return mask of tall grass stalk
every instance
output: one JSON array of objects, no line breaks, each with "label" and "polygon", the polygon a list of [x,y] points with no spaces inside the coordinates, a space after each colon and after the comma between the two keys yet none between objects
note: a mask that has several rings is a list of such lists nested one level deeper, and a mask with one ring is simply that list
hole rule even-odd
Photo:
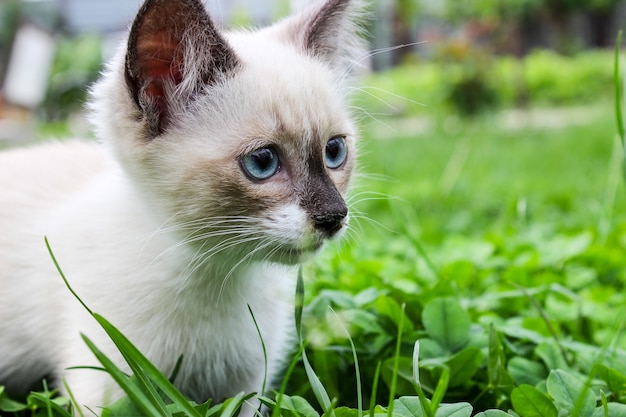
[{"label": "tall grass stalk", "polygon": [[406,305],[404,302],[401,307],[401,313],[399,318],[397,335],[393,366],[393,370],[391,382],[390,387],[388,413],[387,412],[388,417],[393,417],[394,400],[396,392],[397,386],[397,379],[399,372],[400,348],[401,350],[404,323],[403,318],[404,320],[405,310]]},{"label": "tall grass stalk", "polygon": [[336,318],[340,326],[345,333],[349,341],[353,357],[354,364],[355,368],[356,388],[357,400],[357,409],[358,417],[363,417],[363,400],[362,395],[361,376],[359,363],[356,348],[348,330],[345,326],[336,312],[330,306],[329,308]]},{"label": "tall grass stalk", "polygon": [[280,416],[280,412],[282,401],[284,397],[287,387],[288,382],[292,374],[298,363],[298,360],[302,354],[305,346],[301,345],[297,353],[291,362],[290,365],[285,373],[280,389],[276,396],[276,400],[272,412],[271,416],[276,417]]},{"label": "tall grass stalk", "polygon": [[266,388],[267,379],[268,371],[268,366],[267,351],[265,343],[258,324],[252,309],[248,303],[248,309],[255,326],[255,328],[259,337],[262,349],[264,361],[264,376],[261,391],[261,395],[264,395]]},{"label": "tall grass stalk", "polygon": [[369,417],[375,417],[376,402],[378,391],[378,386],[382,364],[379,360],[375,369],[374,376],[371,393],[370,398]]},{"label": "tall grass stalk", "polygon": [[419,340],[415,342],[413,354],[413,379],[412,383],[417,393],[422,409],[426,415],[426,417],[433,417],[436,411],[436,405],[431,405],[428,400],[422,388],[420,380],[419,372],[419,356],[420,344]]},{"label": "tall grass stalk", "polygon": [[313,392],[324,413],[331,417],[335,416],[332,403],[329,396],[319,378],[313,369],[307,357],[302,334],[302,328],[301,324],[302,320],[304,293],[304,286],[302,272],[302,268],[299,268],[296,290],[295,323],[301,351],[303,363],[307,377]]},{"label": "tall grass stalk", "polygon": [[72,391],[65,380],[63,380],[63,384],[66,392],[67,392],[74,411],[76,414],[77,412],[79,417],[85,417],[82,409],[77,402],[74,396]]},{"label": "tall grass stalk", "polygon": [[621,29],[618,34],[615,46],[614,59],[614,73],[615,103],[616,119],[618,134],[623,146],[625,145],[626,138],[622,105],[623,105],[623,93],[622,82],[623,82],[620,65],[620,55],[622,32]]}]

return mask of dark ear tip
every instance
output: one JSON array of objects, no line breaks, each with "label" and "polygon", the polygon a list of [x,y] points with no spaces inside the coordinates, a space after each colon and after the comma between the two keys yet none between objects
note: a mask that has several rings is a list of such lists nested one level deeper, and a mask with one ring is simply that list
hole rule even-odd
[{"label": "dark ear tip", "polygon": [[361,0],[327,0],[319,3],[305,15],[305,20],[301,26],[293,28],[297,31],[301,31],[301,46],[307,53],[324,61],[331,65],[341,67],[352,65],[363,57],[366,52],[365,27],[368,20],[368,2]]}]

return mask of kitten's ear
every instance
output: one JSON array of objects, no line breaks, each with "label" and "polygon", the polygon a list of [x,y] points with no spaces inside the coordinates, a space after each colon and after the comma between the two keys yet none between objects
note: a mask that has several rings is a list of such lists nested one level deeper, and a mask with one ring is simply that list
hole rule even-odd
[{"label": "kitten's ear", "polygon": [[367,8],[367,3],[363,0],[324,0],[300,14],[290,18],[278,24],[277,30],[282,30],[283,38],[301,48],[307,53],[325,62],[340,71],[345,71],[352,68],[366,57],[365,25],[370,17]]},{"label": "kitten's ear", "polygon": [[215,26],[200,0],[147,0],[140,9],[130,31],[126,56],[125,75],[127,85],[131,95],[141,112],[147,126],[149,137],[157,136],[167,128],[176,110],[186,103],[206,85],[213,83],[221,77],[233,71],[238,64],[237,57]]}]

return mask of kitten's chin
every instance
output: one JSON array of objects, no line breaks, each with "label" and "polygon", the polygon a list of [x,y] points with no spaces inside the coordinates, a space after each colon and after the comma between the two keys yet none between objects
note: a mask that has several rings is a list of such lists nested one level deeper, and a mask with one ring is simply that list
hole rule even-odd
[{"label": "kitten's chin", "polygon": [[272,255],[268,259],[270,261],[287,265],[297,265],[311,260],[320,252],[324,245],[324,241],[321,241],[308,244],[304,246],[286,246],[282,247],[278,250],[273,251]]},{"label": "kitten's chin", "polygon": [[286,246],[284,252],[283,251],[284,259],[280,263],[291,265],[300,264],[312,260],[323,248],[328,241],[335,241],[341,238],[345,231],[345,227],[337,232],[333,232],[332,235],[326,235],[318,234],[307,242],[296,246]]},{"label": "kitten's chin", "polygon": [[288,243],[283,243],[268,250],[264,259],[268,261],[288,265],[295,265],[304,263],[313,259],[323,248],[327,241],[335,241],[343,236],[344,229],[331,235],[327,235],[320,233],[309,235],[307,239],[303,239],[304,241]]}]

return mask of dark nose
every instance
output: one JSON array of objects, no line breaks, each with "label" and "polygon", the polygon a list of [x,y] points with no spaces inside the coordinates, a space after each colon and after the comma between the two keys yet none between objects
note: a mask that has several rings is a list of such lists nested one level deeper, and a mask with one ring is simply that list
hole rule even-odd
[{"label": "dark nose", "polygon": [[337,233],[342,227],[342,223],[343,219],[347,216],[347,208],[341,212],[322,214],[324,215],[314,215],[313,218],[314,227],[318,230],[324,232],[327,236],[331,237]]},{"label": "dark nose", "polygon": [[315,229],[324,234],[326,238],[332,237],[342,228],[344,219],[348,216],[348,208],[342,196],[333,182],[323,168],[319,168],[317,175],[311,175],[308,179],[308,183],[301,201],[302,206],[308,214],[311,222]]}]

